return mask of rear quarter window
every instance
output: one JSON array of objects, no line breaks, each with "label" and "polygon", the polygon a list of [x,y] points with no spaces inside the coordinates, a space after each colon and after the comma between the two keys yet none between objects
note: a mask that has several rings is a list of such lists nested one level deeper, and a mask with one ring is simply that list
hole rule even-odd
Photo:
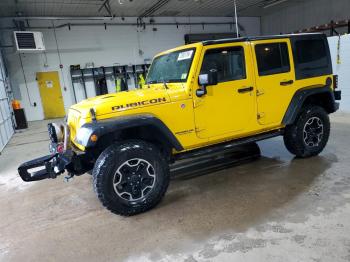
[{"label": "rear quarter window", "polygon": [[325,75],[332,74],[331,62],[329,53],[329,49],[328,44],[326,38],[319,38],[317,39],[296,39],[294,42],[294,52],[296,75],[296,79],[301,79],[315,77]]}]

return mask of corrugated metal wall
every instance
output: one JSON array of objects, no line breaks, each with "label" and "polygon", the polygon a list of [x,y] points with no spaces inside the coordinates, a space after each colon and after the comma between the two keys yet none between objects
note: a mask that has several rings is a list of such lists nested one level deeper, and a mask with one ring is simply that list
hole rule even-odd
[{"label": "corrugated metal wall", "polygon": [[[271,34],[288,33],[310,27],[328,23],[332,20],[336,21],[350,19],[350,0],[309,0],[307,1],[300,1],[294,4],[291,4],[285,7],[281,4],[277,11],[273,11],[272,13],[262,16],[261,20],[262,30],[262,34]],[[347,30],[345,27],[342,31]]]},{"label": "corrugated metal wall", "polygon": [[10,88],[6,79],[5,67],[4,64],[1,53],[0,54],[0,152],[1,152],[12,136],[14,132],[12,121],[11,109],[10,104]]}]

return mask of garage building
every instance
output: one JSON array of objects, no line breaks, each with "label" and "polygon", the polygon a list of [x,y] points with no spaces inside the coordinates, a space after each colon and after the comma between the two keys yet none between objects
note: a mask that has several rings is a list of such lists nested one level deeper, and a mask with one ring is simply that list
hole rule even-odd
[{"label": "garage building", "polygon": [[[333,261],[350,261],[350,180],[349,176],[350,116],[350,0],[212,0],[71,0],[67,1],[7,0],[0,3],[0,201],[0,261],[64,261]],[[99,202],[91,185],[94,181],[89,174],[73,177],[66,172],[57,178],[30,183],[23,182],[16,169],[24,162],[49,154],[49,136],[46,125],[53,122],[73,121],[69,114],[71,106],[88,104],[96,98],[109,99],[115,94],[140,91],[140,100],[132,100],[131,95],[123,100],[116,99],[111,109],[116,111],[161,102],[164,98],[150,99],[141,91],[156,83],[162,91],[171,92],[172,81],[152,83],[147,77],[155,56],[163,51],[184,45],[190,45],[190,53],[182,52],[176,61],[186,60],[192,56],[192,44],[203,42],[205,46],[237,41],[246,42],[265,39],[270,35],[274,39],[317,33],[324,34],[329,51],[332,74],[338,76],[330,80],[342,92],[337,113],[330,114],[331,130],[328,144],[320,155],[303,159],[296,158],[284,148],[281,136],[262,141],[264,137],[254,140],[260,149],[261,156],[246,157],[246,150],[223,160],[217,156],[203,159],[200,166],[192,166],[195,160],[188,161],[181,159],[170,167],[172,177],[168,191],[160,204],[148,212],[134,216],[124,217],[109,213]],[[63,128],[50,125],[56,135],[68,136]],[[200,131],[198,127],[180,131],[181,135]],[[181,171],[186,164],[197,172],[189,174]],[[96,119],[96,107],[89,111],[92,124]],[[237,48],[225,50],[240,59]],[[283,95],[272,102],[276,105],[282,105]],[[168,116],[174,119],[180,116],[168,110]],[[197,147],[185,151],[195,150],[191,157],[198,158]],[[221,113],[227,117],[241,110]],[[243,87],[255,92],[255,87],[247,87],[244,81]],[[288,79],[281,79],[288,90]],[[235,60],[232,67],[243,66]],[[244,72],[235,73],[244,80]],[[278,135],[284,135],[284,128],[280,128]],[[101,139],[98,134],[87,139]],[[218,148],[207,149],[210,154]],[[257,119],[265,116],[258,112]],[[187,80],[188,73],[180,77]],[[280,45],[281,63],[283,49]],[[148,171],[150,177],[156,171]],[[77,131],[71,128],[70,135]],[[107,103],[99,99],[98,104]],[[183,110],[188,104],[182,103]]]}]

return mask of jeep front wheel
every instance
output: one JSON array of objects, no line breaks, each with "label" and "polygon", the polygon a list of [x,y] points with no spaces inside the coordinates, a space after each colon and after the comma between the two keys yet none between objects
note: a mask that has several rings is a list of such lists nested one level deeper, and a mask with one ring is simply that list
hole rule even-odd
[{"label": "jeep front wheel", "polygon": [[324,148],[327,144],[330,132],[330,124],[329,117],[327,113],[322,107],[316,106],[306,106],[299,115],[296,120],[293,124],[286,127],[284,137],[284,142],[286,147],[290,152],[298,157],[303,158],[314,156],[319,154]]},{"label": "jeep front wheel", "polygon": [[166,191],[170,180],[169,167],[167,162],[160,152],[157,147],[152,144],[139,140],[131,140],[118,144],[114,144],[104,150],[96,162],[93,171],[93,180],[95,192],[104,206],[112,212],[120,215],[129,216],[144,212],[152,208],[160,202]]}]

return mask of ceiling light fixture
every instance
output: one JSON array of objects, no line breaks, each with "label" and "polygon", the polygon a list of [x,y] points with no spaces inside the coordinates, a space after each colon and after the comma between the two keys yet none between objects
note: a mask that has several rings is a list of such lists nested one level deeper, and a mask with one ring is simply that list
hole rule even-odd
[{"label": "ceiling light fixture", "polygon": [[264,5],[263,8],[268,8],[282,3],[287,1],[289,0],[275,0],[271,1]]}]

